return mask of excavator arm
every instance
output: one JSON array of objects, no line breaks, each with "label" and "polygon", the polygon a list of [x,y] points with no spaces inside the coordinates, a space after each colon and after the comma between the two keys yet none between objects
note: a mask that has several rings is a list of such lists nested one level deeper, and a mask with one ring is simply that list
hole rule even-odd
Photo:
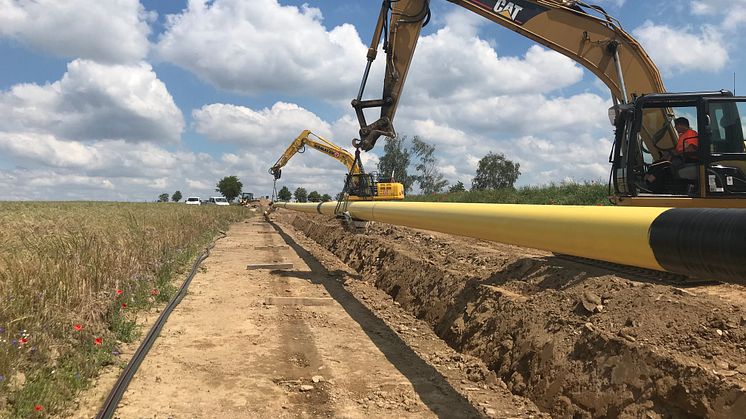
[{"label": "excavator arm", "polygon": [[269,170],[276,180],[281,177],[281,170],[296,153],[304,153],[306,144],[307,145],[337,160],[345,166],[352,175],[356,174],[363,173],[363,169],[359,164],[355,164],[355,158],[353,155],[329,141],[313,133],[309,130],[304,130],[296,138],[277,161]]},{"label": "excavator arm", "polygon": [[[610,90],[615,103],[625,103],[642,94],[666,92],[657,68],[637,41],[624,31],[616,20],[607,14],[602,8],[571,0],[448,0],[572,59],[596,75]],[[429,0],[383,0],[375,31],[368,53],[368,61],[358,95],[352,104],[356,111],[360,126],[360,139],[352,142],[368,152],[381,136],[396,136],[393,121],[421,29],[429,18]],[[383,48],[386,54],[386,67],[382,99],[362,100],[363,94],[372,61],[376,58],[376,49],[383,35]],[[381,107],[380,119],[368,124],[363,113],[363,109]],[[657,149],[652,133],[642,133],[651,150]],[[668,123],[662,112],[659,128]],[[675,141],[675,133],[671,128],[668,142]]]}]

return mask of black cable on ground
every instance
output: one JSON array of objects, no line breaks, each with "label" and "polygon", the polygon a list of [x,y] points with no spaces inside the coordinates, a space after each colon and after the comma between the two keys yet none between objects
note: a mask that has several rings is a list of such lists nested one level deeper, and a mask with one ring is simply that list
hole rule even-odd
[{"label": "black cable on ground", "polygon": [[209,255],[211,250],[214,246],[216,241],[226,236],[225,232],[221,232],[222,236],[218,238],[210,244],[194,263],[190,272],[178,292],[170,301],[144,339],[113,387],[96,417],[98,419],[111,419],[123,395],[143,360],[150,350],[171,313],[186,295],[189,286],[196,273],[199,266]]}]

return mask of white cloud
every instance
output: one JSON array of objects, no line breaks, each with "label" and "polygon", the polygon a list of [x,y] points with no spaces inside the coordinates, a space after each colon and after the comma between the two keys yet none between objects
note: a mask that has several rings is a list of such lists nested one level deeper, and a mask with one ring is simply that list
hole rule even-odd
[{"label": "white cloud", "polygon": [[329,31],[323,26],[321,10],[305,5],[301,7],[279,5],[278,0],[217,0],[213,1],[193,0],[182,14],[168,16],[167,29],[161,36],[155,48],[161,58],[187,69],[221,89],[251,94],[266,92],[281,92],[294,95],[321,95],[325,98],[351,98],[355,87],[359,81],[367,49],[360,39],[354,26],[347,24],[338,26]]},{"label": "white cloud", "polygon": [[674,28],[667,25],[657,25],[648,21],[641,26],[633,30],[634,36],[639,40],[661,70],[670,74],[676,74],[691,71],[717,72],[724,67],[729,58],[728,50],[723,46],[722,36],[715,27],[705,25],[700,28],[698,33],[687,27],[678,27]]},{"label": "white cloud", "polygon": [[0,36],[15,38],[35,48],[58,56],[89,59],[106,63],[130,63],[139,61],[147,55],[148,47],[149,22],[154,18],[153,12],[147,13],[138,0],[99,0],[95,1],[83,0],[0,0]]},{"label": "white cloud", "polygon": [[746,22],[746,0],[700,0],[696,1],[691,1],[690,4],[692,14],[702,16],[713,16],[722,17],[722,26],[728,30],[734,30]]},{"label": "white cloud", "polygon": [[59,138],[80,140],[120,139],[133,142],[148,141],[177,143],[184,126],[182,115],[165,86],[157,77],[148,63],[130,65],[106,65],[84,60],[76,60],[68,64],[67,73],[58,81],[47,85],[19,84],[0,94],[0,131],[11,132],[30,132],[48,134]]},{"label": "white cloud", "polygon": [[499,57],[493,47],[486,41],[473,36],[465,36],[445,28],[431,35],[423,37],[419,43],[405,89],[405,95],[411,100],[439,100],[444,97],[454,101],[494,95],[524,93],[546,93],[558,90],[579,82],[583,76],[583,71],[574,61],[558,53],[536,46],[530,47],[524,57]]},{"label": "white cloud", "polygon": [[129,144],[121,140],[98,141],[91,144],[74,141],[59,140],[50,135],[19,133],[0,133],[0,150],[14,157],[15,161],[30,166],[42,166],[58,169],[68,169],[77,173],[84,173],[112,177],[159,177],[168,176],[172,170],[180,168],[196,160],[191,153],[171,152],[149,143]]},{"label": "white cloud", "polygon": [[331,126],[313,113],[295,104],[281,102],[277,102],[270,108],[255,110],[246,107],[219,103],[206,105],[192,112],[196,131],[205,135],[213,141],[234,143],[244,146],[254,146],[258,147],[285,143],[286,147],[302,130],[309,129],[323,136],[329,135]]}]

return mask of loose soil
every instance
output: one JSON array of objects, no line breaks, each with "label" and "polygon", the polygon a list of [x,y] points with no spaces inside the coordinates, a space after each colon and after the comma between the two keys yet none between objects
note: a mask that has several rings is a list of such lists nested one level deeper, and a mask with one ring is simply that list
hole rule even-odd
[{"label": "loose soil", "polygon": [[[477,357],[460,354],[435,335],[427,322],[416,318],[325,249],[287,225],[280,227],[253,220],[232,226],[223,240],[219,241],[193,281],[188,294],[172,314],[121,401],[115,416],[125,418],[240,417],[295,418],[328,417],[357,418],[412,418],[545,417],[533,402],[508,390],[508,386]],[[78,417],[93,417],[119,371],[117,367],[101,376],[100,385],[80,397]],[[246,270],[249,263],[291,262],[294,268],[286,270]],[[122,353],[129,355],[135,347],[125,347]],[[266,248],[281,245],[286,248]]]},{"label": "loose soil", "polygon": [[[746,288],[733,285],[677,287],[627,274],[573,262],[546,252],[371,222],[366,235],[354,235],[341,228],[337,220],[282,210],[272,216],[283,229],[296,228],[323,249],[303,244],[313,252],[329,251],[339,258],[355,273],[346,280],[346,290],[372,285],[390,296],[394,305],[416,317],[416,331],[432,330],[462,356],[480,358],[514,395],[528,397],[543,411],[557,417],[682,417],[746,418]],[[465,362],[436,354],[422,357],[432,365],[459,366]],[[480,369],[479,376],[492,377]]]}]

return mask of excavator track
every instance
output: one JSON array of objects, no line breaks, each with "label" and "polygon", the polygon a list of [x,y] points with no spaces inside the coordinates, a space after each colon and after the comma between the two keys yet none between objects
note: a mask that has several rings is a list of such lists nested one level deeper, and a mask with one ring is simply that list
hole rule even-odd
[{"label": "excavator track", "polygon": [[687,276],[626,265],[580,257],[563,254],[554,253],[555,256],[562,259],[582,264],[609,270],[629,276],[636,277],[647,282],[680,287],[686,287],[721,284],[720,282],[689,277]]}]

